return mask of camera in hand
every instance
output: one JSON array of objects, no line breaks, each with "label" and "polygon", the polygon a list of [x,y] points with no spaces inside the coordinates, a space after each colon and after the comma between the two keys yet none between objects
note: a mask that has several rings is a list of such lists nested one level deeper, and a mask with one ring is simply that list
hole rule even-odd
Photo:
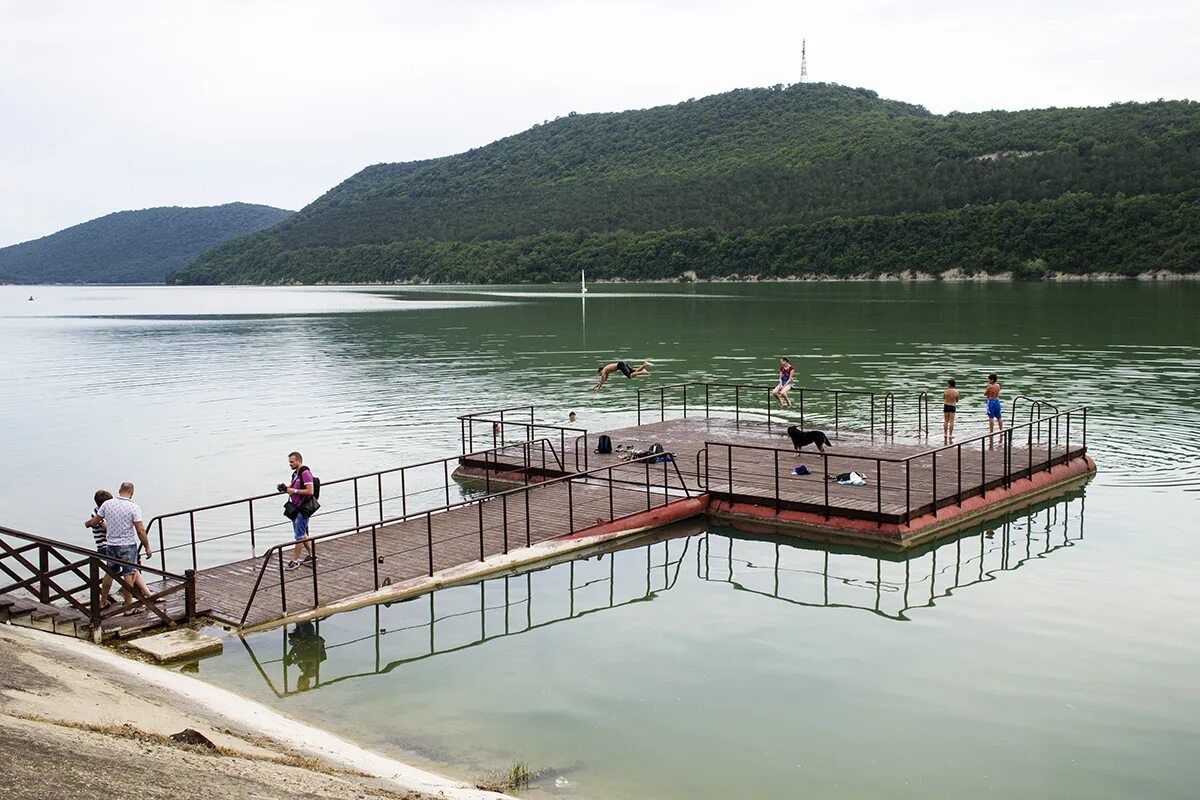
[{"label": "camera in hand", "polygon": [[288,489],[287,485],[281,482],[277,486],[277,491],[280,492],[284,492]]}]

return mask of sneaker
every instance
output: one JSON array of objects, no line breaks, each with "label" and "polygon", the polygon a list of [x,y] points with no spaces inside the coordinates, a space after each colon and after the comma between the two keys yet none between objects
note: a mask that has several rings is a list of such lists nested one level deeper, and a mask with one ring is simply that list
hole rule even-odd
[{"label": "sneaker", "polygon": [[309,554],[304,556],[300,562],[299,561],[300,565],[309,565],[316,561],[316,556]]},{"label": "sneaker", "polygon": [[290,561],[285,565],[285,570],[295,570],[300,566],[300,562],[294,561]]}]

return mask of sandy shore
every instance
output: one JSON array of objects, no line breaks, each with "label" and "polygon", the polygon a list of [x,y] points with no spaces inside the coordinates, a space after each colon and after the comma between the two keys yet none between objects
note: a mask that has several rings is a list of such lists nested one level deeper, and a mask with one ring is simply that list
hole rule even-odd
[{"label": "sandy shore", "polygon": [[[157,800],[203,797],[209,800],[352,798],[363,800],[435,798],[493,800],[506,796],[484,791],[380,756],[316,728],[288,719],[264,706],[182,674],[127,659],[104,648],[60,636],[8,625],[0,627],[0,797],[66,800],[100,797],[116,793]],[[202,733],[217,749],[173,742],[170,735],[189,728]]]}]

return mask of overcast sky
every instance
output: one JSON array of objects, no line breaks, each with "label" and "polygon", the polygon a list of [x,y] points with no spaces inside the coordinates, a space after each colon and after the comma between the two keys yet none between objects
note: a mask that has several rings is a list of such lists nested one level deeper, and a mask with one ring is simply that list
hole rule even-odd
[{"label": "overcast sky", "polygon": [[671,103],[737,88],[799,81],[801,39],[807,39],[809,79],[867,87],[889,98],[921,104],[938,113],[1200,97],[1200,2],[907,0],[644,2],[552,2],[545,0],[352,2],[254,1],[166,2],[0,0],[0,246],[39,237],[112,211],[166,205],[213,205],[237,200],[297,209],[368,164],[443,156],[490,142],[569,112],[616,111]]}]

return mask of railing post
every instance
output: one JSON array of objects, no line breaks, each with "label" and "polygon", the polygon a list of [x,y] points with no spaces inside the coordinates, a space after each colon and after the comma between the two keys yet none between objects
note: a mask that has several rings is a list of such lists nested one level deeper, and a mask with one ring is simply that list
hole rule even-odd
[{"label": "railing post", "polygon": [[732,473],[733,469],[732,458],[732,445],[727,444],[727,460],[728,482],[728,491],[732,502],[733,488],[733,477]]},{"label": "railing post", "polygon": [[161,517],[158,520],[159,545],[160,561],[160,567],[164,572],[167,571],[165,557],[166,550],[164,540],[163,521]]},{"label": "railing post", "polygon": [[735,422],[740,422],[740,386],[735,385]]},{"label": "railing post", "polygon": [[573,510],[573,481],[569,476],[566,481],[567,485],[568,493],[569,533],[574,533]]},{"label": "railing post", "polygon": [[481,562],[485,560],[484,529],[483,500],[477,501],[479,530],[479,559]]},{"label": "railing post", "polygon": [[881,466],[882,462],[880,458],[876,458],[876,474],[875,478],[877,491],[877,527],[882,527],[882,468]]},{"label": "railing post", "polygon": [[905,524],[908,525],[911,523],[911,459],[905,459],[906,484],[905,489],[906,494],[905,513]]},{"label": "railing post", "polygon": [[320,606],[319,599],[319,589],[317,549],[317,545],[316,541],[310,541],[309,545],[313,559],[311,563],[313,591],[314,601],[313,606],[314,610]]},{"label": "railing post", "polygon": [[379,512],[378,520],[382,520],[385,519],[384,510],[384,498],[382,484],[382,473],[377,473],[377,496]]},{"label": "railing post", "polygon": [[774,462],[775,511],[777,516],[780,510],[780,486],[779,463],[779,450],[773,450]]},{"label": "railing post", "polygon": [[378,590],[380,586],[379,579],[379,566],[380,560],[378,552],[377,531],[377,525],[372,523],[371,528],[372,556],[374,589]]},{"label": "railing post", "polygon": [[[445,500],[446,506],[450,504],[449,476],[448,465],[448,461],[444,460],[442,461],[443,467],[445,494]],[[382,514],[380,519],[383,519]]]},{"label": "railing post", "polygon": [[[663,464],[664,484],[664,506],[669,505],[669,474],[666,460],[664,459],[661,463]],[[674,456],[672,452],[672,461]]]},{"label": "railing post", "polygon": [[956,447],[957,455],[957,504],[961,509],[962,503],[962,446],[960,442]]},{"label": "railing post", "polygon": [[49,578],[46,576],[49,571],[49,548],[47,545],[38,543],[38,552],[39,572],[41,577],[39,583],[38,596],[40,603],[47,604],[50,602],[49,591]]},{"label": "railing post", "polygon": [[827,522],[830,518],[829,487],[829,477],[828,454],[822,453],[824,480],[823,478],[824,500],[824,515]]},{"label": "railing post", "polygon": [[771,395],[769,391],[766,394],[766,410],[767,414],[768,430],[770,430],[772,418]]},{"label": "railing post", "polygon": [[839,407],[840,393],[836,390],[834,391],[835,407],[835,432],[840,431],[840,422]]},{"label": "railing post", "polygon": [[613,487],[613,469],[610,465],[608,468],[608,501],[610,516],[610,522],[612,522],[615,518]]},{"label": "railing post", "polygon": [[276,551],[278,558],[278,568],[280,583],[281,610],[284,615],[287,615],[286,587],[284,564],[283,547],[279,547]]},{"label": "railing post", "polygon": [[432,525],[431,512],[426,512],[427,528],[428,569],[428,574],[433,577],[434,571],[433,543],[432,530]]},{"label": "railing post", "polygon": [[637,423],[639,427],[641,424],[641,394],[642,390],[638,389],[636,394],[637,404]]},{"label": "railing post", "polygon": [[687,416],[687,396],[688,384],[684,382],[683,389],[683,416],[686,420]]},{"label": "railing post", "polygon": [[1086,453],[1087,443],[1087,408],[1085,405],[1082,409],[1083,418],[1082,421],[1082,446]]},{"label": "railing post", "polygon": [[525,511],[526,547],[531,546],[531,531],[530,508],[529,500],[530,490],[526,489],[523,493],[524,497]]},{"label": "railing post", "polygon": [[710,387],[708,383],[705,383],[705,417],[708,418],[709,416],[709,391]]},{"label": "railing post", "polygon": [[256,534],[253,505],[253,499],[247,501],[248,505],[248,513],[250,529],[250,533],[252,552],[252,556],[256,555]]},{"label": "railing post", "polygon": [[874,439],[875,411],[875,392],[870,392],[870,426],[871,438]]},{"label": "railing post", "polygon": [[184,573],[185,581],[185,619],[189,623],[193,620],[196,615],[196,574],[195,570],[189,569],[185,569]]},{"label": "railing post", "polygon": [[980,440],[981,448],[981,498],[986,498],[986,485],[987,481],[986,472],[986,444],[985,439],[981,438]]},{"label": "railing post", "polygon": [[195,511],[189,511],[190,534],[192,558],[193,562],[192,566],[193,570],[198,568],[197,557],[196,539],[195,534]]},{"label": "railing post", "polygon": [[799,391],[800,415],[800,426],[802,430],[805,429],[804,399],[804,388],[800,386]]},{"label": "railing post", "polygon": [[92,628],[94,638],[98,634],[103,635],[100,631],[101,620],[100,609],[100,587],[101,583],[100,568],[100,557],[94,556],[89,558],[89,622]]},{"label": "railing post", "polygon": [[932,453],[932,503],[933,517],[937,517],[938,504],[937,489],[937,452],[936,448]]},{"label": "railing post", "polygon": [[652,501],[650,487],[650,469],[649,460],[644,460],[643,462],[645,469],[645,481],[646,497],[647,511],[651,510],[652,506]]},{"label": "railing post", "polygon": [[1034,441],[1033,436],[1033,424],[1031,423],[1028,429],[1028,441],[1027,445],[1028,451],[1028,476],[1031,480],[1033,473],[1033,445]]},{"label": "railing post", "polygon": [[665,387],[660,387],[660,421],[665,421]]}]

